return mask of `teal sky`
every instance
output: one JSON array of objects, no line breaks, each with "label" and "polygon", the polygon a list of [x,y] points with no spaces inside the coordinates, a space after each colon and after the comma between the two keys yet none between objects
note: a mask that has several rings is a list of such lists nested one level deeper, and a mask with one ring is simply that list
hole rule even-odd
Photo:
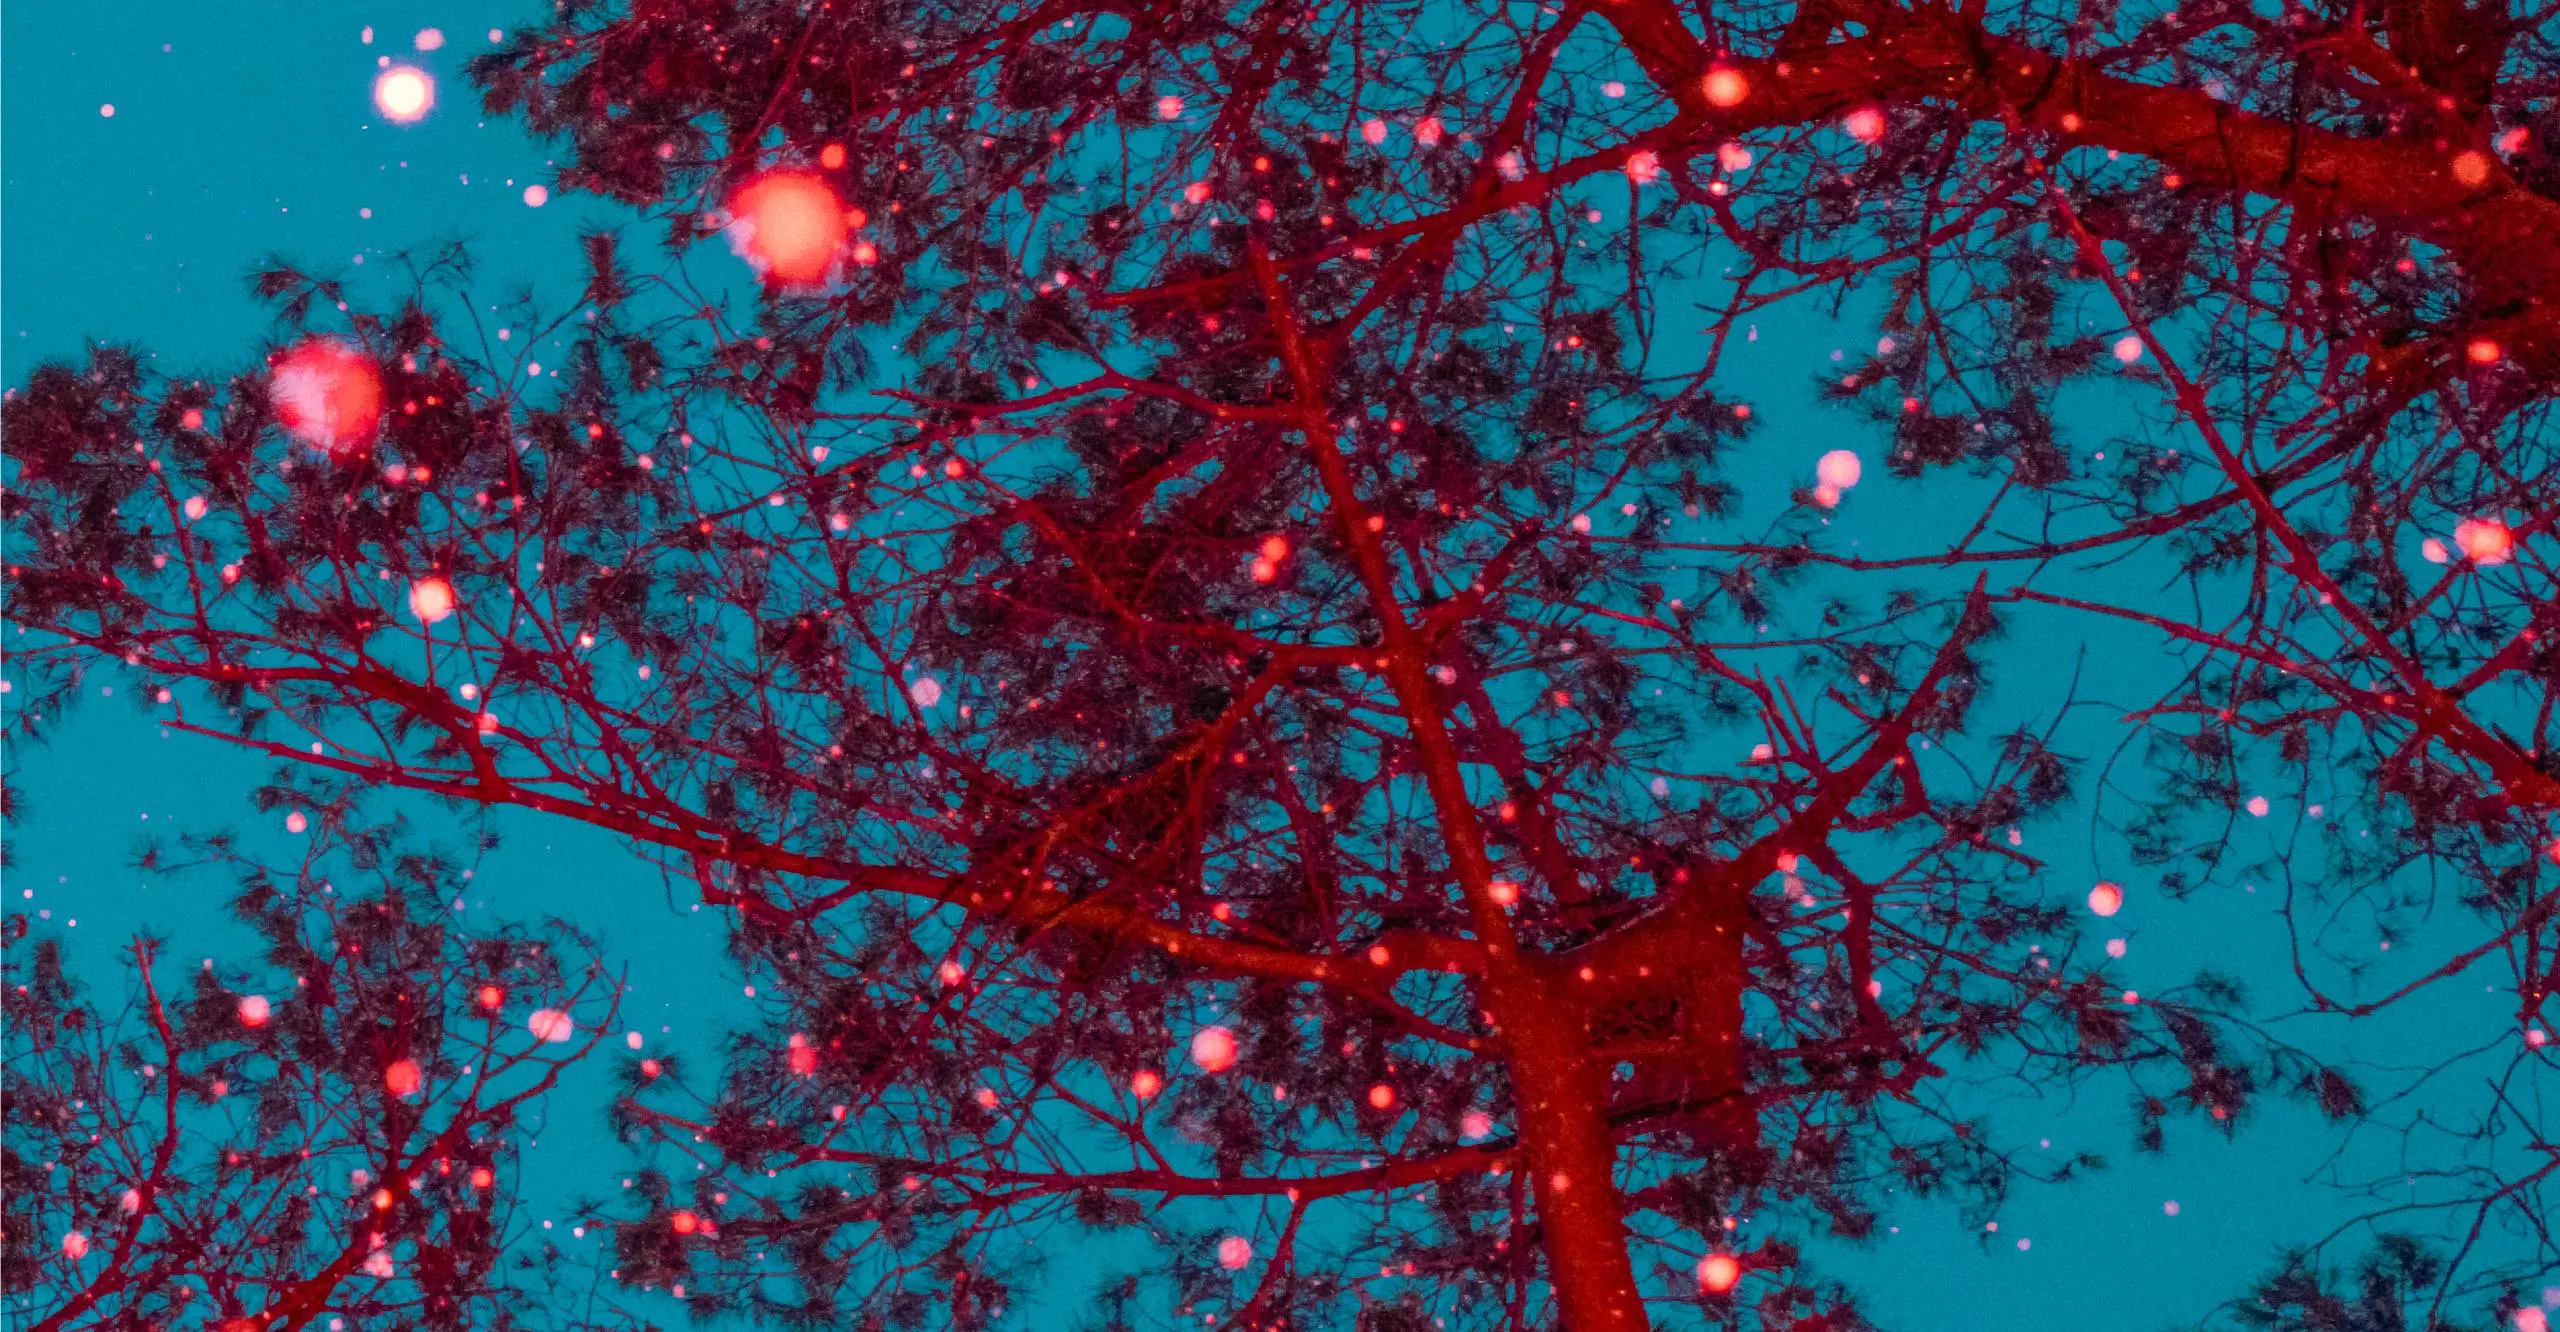
[{"label": "teal sky", "polygon": [[[460,65],[529,11],[523,1],[344,5],[251,0],[12,4],[1,32],[0,368],[14,385],[41,359],[76,354],[88,338],[138,343],[170,374],[232,370],[268,330],[242,275],[270,252],[366,286],[405,248],[459,237],[479,256],[478,290],[494,300],[525,286],[563,296],[580,280],[573,241],[581,226],[627,219],[609,204],[567,197],[528,207],[524,188],[550,182],[544,151],[511,122],[483,122]],[[1889,1328],[2138,1332],[2194,1322],[2266,1267],[2278,1245],[2316,1238],[2350,1210],[2314,1183],[2338,1138],[2298,1108],[2272,1106],[2233,1144],[2180,1121],[2164,1158],[2133,1156],[2120,1084],[2099,1080],[2085,1104],[2038,1100],[2013,1087],[1967,1093],[2015,1143],[2103,1152],[2114,1168],[2068,1189],[2026,1189],[2002,1214],[1996,1236],[1959,1231],[1950,1209],[1903,1207],[1883,1243],[1823,1254],[1823,1269],[1860,1290],[1869,1313]],[[13,756],[29,814],[17,827],[11,908],[49,910],[94,968],[136,929],[163,933],[180,959],[235,953],[218,881],[145,884],[126,868],[138,835],[228,825],[285,844],[241,796],[267,769],[210,741],[168,736],[122,697],[90,697],[47,746]],[[707,1052],[737,1009],[716,922],[692,911],[647,866],[595,832],[509,813],[506,847],[480,870],[481,908],[512,918],[556,913],[596,932],[634,980],[623,1023],[675,1048]],[[2204,963],[2241,974],[2281,975],[2283,942],[2264,895],[2239,894],[2172,905],[2128,878],[2126,984],[2173,984]],[[1790,396],[1855,329],[1836,331],[1807,317],[1737,349],[1732,376],[1767,405],[1762,448],[1798,463],[1830,447],[1875,447],[1861,425]],[[601,1077],[586,1076],[563,1091],[529,1160],[532,1215],[553,1216],[573,1190],[609,1193],[628,1163],[601,1128]],[[2043,670],[2011,670],[2015,711],[2055,706],[2075,668],[2093,697],[2134,700],[2158,659],[2140,642],[2092,662],[2055,634]],[[2352,1034],[2356,1049],[2384,1063],[2397,1042],[2456,1021],[2486,1039],[2499,1031],[2498,998],[2471,984]],[[368,95],[383,56],[418,64],[440,80],[437,112],[410,129],[380,121]],[[2044,831],[2058,901],[2084,894],[2103,854],[2083,820]],[[1890,504],[1842,509],[1878,550],[1895,544]],[[2334,1055],[2337,1033],[2308,1029],[2290,1035]],[[439,50],[414,50],[420,29],[443,32]],[[1073,1262],[1052,1257],[1064,1293]],[[1870,490],[1893,485],[1871,461]],[[2099,438],[2104,421],[2068,422]]]}]

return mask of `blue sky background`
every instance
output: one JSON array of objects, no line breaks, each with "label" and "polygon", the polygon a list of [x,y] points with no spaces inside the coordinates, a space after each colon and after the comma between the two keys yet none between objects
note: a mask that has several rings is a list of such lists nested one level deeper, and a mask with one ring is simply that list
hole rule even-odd
[{"label": "blue sky background", "polygon": [[[525,2],[337,5],[252,0],[13,4],[0,35],[5,194],[0,206],[0,371],[14,385],[42,358],[77,354],[87,338],[140,342],[168,373],[228,373],[269,328],[242,280],[251,263],[272,252],[365,286],[403,248],[457,237],[473,244],[484,298],[502,298],[522,286],[566,298],[581,280],[573,239],[583,225],[626,219],[613,206],[572,196],[529,208],[524,187],[550,180],[544,151],[511,122],[485,122],[459,74],[462,62],[528,11]],[[1997,1236],[1961,1230],[1949,1208],[1900,1207],[1883,1243],[1822,1256],[1886,1327],[2142,1332],[2195,1321],[2265,1268],[2280,1244],[2315,1238],[2349,1210],[2314,1178],[2338,1137],[2299,1108],[2269,1108],[2233,1144],[2177,1121],[2165,1158],[2131,1154],[2122,1084],[2101,1080],[2085,1103],[2031,1099],[2022,1087],[1971,1093],[2012,1141],[2104,1152],[2115,1168],[2065,1189],[2026,1189],[2002,1212]],[[218,879],[146,884],[126,867],[136,837],[226,824],[285,843],[241,797],[268,769],[209,741],[168,736],[123,698],[91,698],[44,746],[14,755],[29,814],[17,827],[11,907],[50,911],[94,969],[143,927],[171,937],[177,957],[239,956]],[[597,933],[634,982],[623,1021],[659,1047],[707,1053],[738,1008],[715,921],[672,902],[654,871],[594,831],[509,812],[506,846],[479,871],[477,908],[514,918],[556,913]],[[1821,450],[1850,444],[1869,453],[1869,486],[1838,517],[1876,550],[1894,548],[1893,506],[1871,434],[1794,392],[1856,328],[1836,331],[1808,316],[1736,345],[1728,378],[1756,395],[1768,424],[1739,480],[1772,491]],[[2131,987],[2182,982],[2202,963],[2240,974],[2281,975],[2283,942],[2267,895],[2233,894],[2168,904],[2119,869],[2130,898],[2113,931],[2131,942],[2121,973]],[[571,1193],[609,1192],[628,1162],[603,1130],[601,1069],[591,1069],[557,1097],[540,1147],[528,1153],[531,1215],[560,1217]],[[2132,639],[2081,656],[2079,625],[2007,660],[2010,709],[2051,708],[2078,667],[2085,695],[2133,703],[2160,668],[2153,646]],[[2495,1040],[2501,999],[2474,982],[2352,1033],[2356,1051],[2388,1063],[2395,1043],[2436,1030]],[[406,130],[378,120],[368,93],[382,56],[418,63],[440,79],[437,113]],[[2058,900],[2078,900],[2107,849],[2082,819],[2039,834]],[[1063,1299],[1077,1260],[1050,1255]],[[2291,1033],[2336,1055],[2337,1032]],[[445,33],[441,50],[411,49],[426,26]],[[2065,422],[2096,438],[2106,421]]]}]

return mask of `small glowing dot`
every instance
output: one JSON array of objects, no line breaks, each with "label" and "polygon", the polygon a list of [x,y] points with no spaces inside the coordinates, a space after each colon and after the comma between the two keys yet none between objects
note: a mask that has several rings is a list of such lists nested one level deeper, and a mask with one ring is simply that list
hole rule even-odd
[{"label": "small glowing dot", "polygon": [[1705,97],[1711,104],[1721,108],[1728,108],[1738,105],[1749,95],[1748,80],[1738,71],[1730,69],[1716,69],[1705,76],[1702,85]]},{"label": "small glowing dot", "polygon": [[546,205],[550,193],[544,185],[537,184],[526,187],[523,193],[523,200],[527,206],[537,208]]},{"label": "small glowing dot", "polygon": [[116,113],[116,107],[111,103],[101,104],[100,111],[100,115],[104,118],[112,118]]}]

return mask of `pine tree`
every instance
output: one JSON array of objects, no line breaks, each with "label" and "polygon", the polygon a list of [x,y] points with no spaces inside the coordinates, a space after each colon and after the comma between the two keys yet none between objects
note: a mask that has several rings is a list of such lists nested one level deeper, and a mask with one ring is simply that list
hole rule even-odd
[{"label": "pine tree", "polygon": [[[1063,1234],[1116,1255],[1097,1325],[1171,1313],[1239,1327],[1861,1327],[1847,1288],[1799,1259],[1803,1236],[1869,1237],[1893,1196],[1957,1197],[1980,1223],[2021,1183],[2089,1168],[2022,1159],[1952,1091],[1988,1079],[2130,1097],[2143,1146],[2178,1116],[2231,1132],[2270,1094],[2348,1121],[2373,1113],[2359,1081],[2243,1020],[2249,985],[2359,1017],[2494,958],[2517,1005],[2497,1060],[2548,1079],[2533,1033],[2560,969],[2550,712],[2560,260],[2551,24],[2453,0],[2268,10],[1608,3],[1230,6],[636,0],[566,6],[473,67],[488,106],[564,143],[560,183],[641,209],[659,240],[590,236],[578,301],[500,314],[526,341],[490,341],[461,255],[420,255],[394,306],[280,263],[259,277],[285,332],[227,382],[161,376],[124,348],[41,370],[10,397],[10,591],[23,725],[56,715],[82,673],[114,668],[162,691],[166,724],[379,788],[609,829],[723,910],[764,1015],[714,1076],[633,1076],[614,1121],[656,1165],[614,1233],[620,1281],[780,1325],[988,1327],[1060,1278]],[[2085,835],[2093,821],[2124,876],[2180,894],[2291,875],[2302,901],[2402,928],[2413,876],[2456,882],[2471,944],[2397,989],[2354,984],[2369,956],[2297,915],[2303,963],[2135,995],[2080,933],[2126,890],[2056,882],[2026,834]],[[1820,310],[1874,339],[1811,386],[1832,415],[1722,371],[1759,324]],[[2068,644],[2162,658],[2142,701],[2051,689]],[[2481,1217],[2529,1215],[2548,1166],[2467,1185]],[[1839,537],[1834,517],[1899,499],[1881,554]]]}]

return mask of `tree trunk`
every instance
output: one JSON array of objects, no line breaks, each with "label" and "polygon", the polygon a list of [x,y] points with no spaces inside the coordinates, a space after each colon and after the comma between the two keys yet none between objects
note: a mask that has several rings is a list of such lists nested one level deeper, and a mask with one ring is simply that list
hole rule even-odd
[{"label": "tree trunk", "polygon": [[1590,1058],[1588,1021],[1578,1005],[1560,1001],[1532,978],[1516,975],[1497,985],[1496,1004],[1519,1108],[1519,1128],[1552,1286],[1565,1332],[1643,1332],[1649,1325],[1630,1260],[1621,1200],[1614,1180],[1616,1145],[1607,1117],[1607,1072]]}]

